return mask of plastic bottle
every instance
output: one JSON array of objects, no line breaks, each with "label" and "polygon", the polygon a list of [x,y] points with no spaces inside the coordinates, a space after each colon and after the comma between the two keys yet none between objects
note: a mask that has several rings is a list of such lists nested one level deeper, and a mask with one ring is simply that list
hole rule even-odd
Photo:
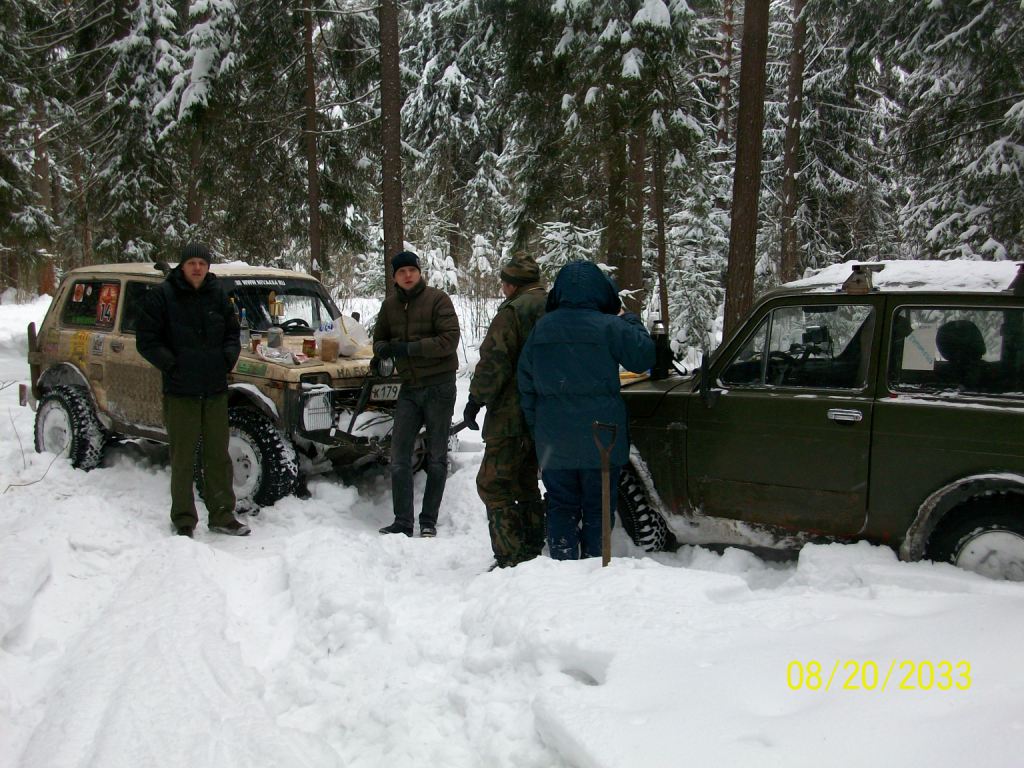
[{"label": "plastic bottle", "polygon": [[250,347],[251,332],[249,323],[247,317],[245,308],[242,308],[240,315],[240,343],[243,350],[248,350]]}]

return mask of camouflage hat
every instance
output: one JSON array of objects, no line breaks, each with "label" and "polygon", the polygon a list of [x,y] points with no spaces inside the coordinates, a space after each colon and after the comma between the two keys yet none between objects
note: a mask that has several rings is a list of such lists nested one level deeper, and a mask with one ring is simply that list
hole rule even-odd
[{"label": "camouflage hat", "polygon": [[512,285],[520,286],[538,282],[540,278],[540,270],[535,260],[528,254],[515,255],[505,264],[500,273],[501,280]]}]

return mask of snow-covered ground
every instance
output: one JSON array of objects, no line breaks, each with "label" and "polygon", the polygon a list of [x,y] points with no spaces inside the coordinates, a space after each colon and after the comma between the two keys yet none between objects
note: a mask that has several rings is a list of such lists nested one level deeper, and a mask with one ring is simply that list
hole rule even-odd
[{"label": "snow-covered ground", "polygon": [[[349,488],[325,477],[311,481],[312,500],[285,499],[252,521],[253,536],[239,540],[199,531],[195,541],[172,537],[167,519],[169,474],[161,452],[120,449],[95,471],[83,473],[32,449],[32,412],[17,405],[17,382],[27,380],[25,325],[45,312],[46,301],[0,307],[0,380],[12,383],[0,395],[0,598],[0,767],[50,768],[419,766],[489,768],[713,766],[1018,766],[1024,753],[1024,673],[1018,645],[1024,633],[1024,585],[992,582],[942,565],[900,563],[890,550],[868,546],[807,546],[794,563],[772,564],[735,549],[719,555],[689,546],[672,555],[644,555],[617,530],[609,569],[594,560],[559,564],[545,557],[511,570],[490,572],[486,519],[473,485],[482,450],[478,433],[466,433],[454,460],[436,540],[378,536],[376,529],[391,520],[387,477],[377,475]],[[460,411],[469,382],[460,378]]]}]

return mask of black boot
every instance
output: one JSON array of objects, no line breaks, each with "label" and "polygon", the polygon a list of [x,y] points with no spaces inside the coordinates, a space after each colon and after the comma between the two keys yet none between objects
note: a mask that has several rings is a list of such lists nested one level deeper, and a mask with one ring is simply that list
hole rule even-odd
[{"label": "black boot", "polygon": [[379,533],[383,535],[386,534],[403,534],[409,537],[413,535],[412,527],[408,528],[402,526],[396,521],[389,525],[379,529]]}]

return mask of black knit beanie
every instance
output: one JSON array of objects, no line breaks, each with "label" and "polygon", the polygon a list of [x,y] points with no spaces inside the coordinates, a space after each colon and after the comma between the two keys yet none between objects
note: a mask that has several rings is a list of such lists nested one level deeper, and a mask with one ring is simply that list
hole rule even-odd
[{"label": "black knit beanie", "polygon": [[402,251],[392,257],[392,270],[395,272],[404,267],[413,267],[421,271],[419,260],[417,255],[410,251]]},{"label": "black knit beanie", "polygon": [[501,270],[500,274],[501,280],[512,285],[521,286],[537,282],[540,278],[540,270],[535,260],[529,254],[521,254],[512,257]]},{"label": "black knit beanie", "polygon": [[212,261],[211,252],[206,244],[198,242],[190,242],[182,248],[181,253],[180,262],[183,263],[191,259],[198,258],[203,260],[210,264]]}]

